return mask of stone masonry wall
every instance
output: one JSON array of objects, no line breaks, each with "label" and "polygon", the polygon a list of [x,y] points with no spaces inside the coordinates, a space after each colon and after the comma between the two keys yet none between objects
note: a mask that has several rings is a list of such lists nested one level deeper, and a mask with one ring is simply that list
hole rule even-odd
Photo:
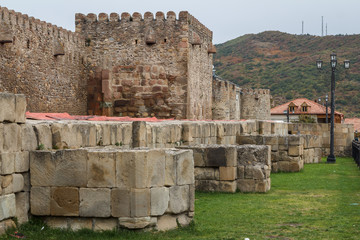
[{"label": "stone masonry wall", "polygon": [[266,120],[270,120],[271,116],[270,111],[270,90],[262,89],[242,89],[241,102],[241,118],[244,119],[253,119]]},{"label": "stone masonry wall", "polygon": [[212,114],[214,120],[240,120],[240,105],[241,107],[240,89],[236,85],[228,81],[224,81],[216,78],[213,81],[213,85]]},{"label": "stone masonry wall", "polygon": [[[289,124],[289,132],[293,134],[306,134],[315,135],[319,137],[321,142],[322,152],[323,150],[323,156],[329,155],[330,151],[330,124],[320,123],[314,124]],[[334,151],[336,156],[351,156],[351,144],[354,138],[354,128],[352,124],[335,124],[334,133]]]},{"label": "stone masonry wall", "polygon": [[7,228],[15,226],[13,219],[15,216],[20,224],[28,221],[29,199],[30,184],[29,183],[29,152],[26,143],[23,143],[22,138],[22,131],[25,121],[26,100],[24,95],[16,94],[0,93],[0,178],[0,234],[3,234]]},{"label": "stone masonry wall", "polygon": [[30,153],[31,189],[31,214],[37,216],[45,216],[46,221],[51,227],[64,228],[69,227],[74,230],[85,228],[96,230],[110,230],[120,227],[132,229],[141,229],[149,227],[153,227],[159,230],[167,230],[177,227],[177,222],[182,225],[188,225],[194,215],[195,188],[194,183],[194,164],[192,154],[190,150],[160,149],[147,150],[141,149],[125,150],[120,147],[105,148],[86,148],[75,150],[35,151]]},{"label": "stone masonry wall", "polygon": [[189,149],[193,150],[195,173],[195,184],[196,190],[203,191],[230,192],[234,193],[237,189],[242,192],[267,192],[270,188],[271,185],[270,180],[271,162],[270,147],[266,146],[245,145],[241,146],[231,145],[196,145],[192,146],[188,146],[178,147],[181,149]]},{"label": "stone masonry wall", "polygon": [[[155,116],[159,118],[196,119],[211,119],[211,76],[212,56],[208,51],[208,47],[212,39],[212,33],[186,12],[181,12],[177,20],[174,12],[168,12],[166,18],[163,12],[157,12],[155,16],[148,11],[143,16],[136,12],[132,16],[128,13],[111,13],[109,17],[105,12],[98,15],[92,14],[76,14],[76,32],[81,33],[86,40],[87,50],[89,58],[91,71],[89,85],[88,109],[89,113],[119,116]],[[191,104],[196,102],[207,108],[201,109],[197,106]],[[188,68],[196,68],[192,70]]]},{"label": "stone masonry wall", "polygon": [[28,106],[28,111],[39,112],[67,112],[73,114],[86,114],[87,94],[87,80],[84,65],[84,41],[79,35],[58,27],[23,14],[10,11],[6,8],[0,6],[0,79],[0,92],[4,91],[25,94],[27,98]]}]

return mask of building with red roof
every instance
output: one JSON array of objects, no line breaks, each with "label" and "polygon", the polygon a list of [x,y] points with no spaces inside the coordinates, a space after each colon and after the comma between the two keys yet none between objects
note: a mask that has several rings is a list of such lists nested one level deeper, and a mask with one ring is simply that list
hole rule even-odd
[{"label": "building with red roof", "polygon": [[[326,123],[326,107],[316,102],[309,100],[305,98],[299,98],[294,100],[293,100],[284,104],[277,106],[271,109],[271,120],[278,120],[287,121],[287,116],[286,111],[289,110],[289,115],[290,121],[299,121],[299,116],[304,115],[310,116],[312,118],[318,123]],[[342,113],[335,111],[335,123],[342,123],[344,119],[344,115]],[[330,123],[331,112],[330,103],[328,106],[328,122]]]}]

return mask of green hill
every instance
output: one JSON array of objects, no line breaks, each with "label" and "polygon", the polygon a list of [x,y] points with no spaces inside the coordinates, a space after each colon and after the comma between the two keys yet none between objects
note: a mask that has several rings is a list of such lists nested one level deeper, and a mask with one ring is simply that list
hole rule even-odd
[{"label": "green hill", "polygon": [[[257,34],[248,34],[216,46],[217,50],[214,61],[217,75],[236,83],[243,87],[252,88],[270,88],[274,101],[274,106],[292,99],[303,97],[313,100],[324,97],[328,92],[330,99],[330,81],[331,77],[330,54],[333,50],[337,54],[338,64],[336,75],[336,110],[344,113],[346,117],[360,117],[360,35],[340,35],[323,37],[307,35],[295,35],[274,31],[270,31]],[[320,58],[325,63],[322,71],[317,70],[315,61]],[[349,70],[343,69],[343,62],[346,58],[352,62]]]}]

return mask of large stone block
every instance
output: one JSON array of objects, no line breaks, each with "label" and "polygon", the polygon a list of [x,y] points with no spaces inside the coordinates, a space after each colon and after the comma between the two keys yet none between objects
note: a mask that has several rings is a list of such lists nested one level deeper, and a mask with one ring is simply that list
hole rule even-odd
[{"label": "large stone block", "polygon": [[237,189],[238,189],[242,192],[255,192],[255,180],[253,179],[238,179],[237,182]]},{"label": "large stone block", "polygon": [[227,165],[226,156],[226,151],[225,147],[207,147],[205,152],[206,160],[205,165],[209,167],[214,167],[225,166]]},{"label": "large stone block", "polygon": [[34,186],[31,188],[30,197],[30,204],[31,214],[37,216],[49,216],[50,214],[50,187],[38,187]]},{"label": "large stone block", "polygon": [[21,128],[18,124],[14,123],[11,123],[7,124],[3,124],[3,138],[4,136],[3,143],[3,151],[6,152],[17,152],[21,150]]},{"label": "large stone block", "polygon": [[0,196],[0,221],[4,219],[15,217],[16,213],[16,201],[15,194],[10,194],[8,195]]},{"label": "large stone block", "polygon": [[25,172],[29,171],[30,167],[30,157],[29,152],[25,151],[26,152],[17,152],[15,155],[14,167],[15,172],[19,173],[24,172]]},{"label": "large stone block", "polygon": [[219,170],[220,176],[220,180],[223,181],[232,181],[237,179],[237,168],[235,167],[220,167]]},{"label": "large stone block", "polygon": [[150,216],[150,189],[132,189],[131,192],[131,217],[145,217]]},{"label": "large stone block", "polygon": [[111,215],[111,200],[110,202],[111,196],[111,190],[106,188],[80,188],[80,200],[79,215],[82,217],[110,217]]},{"label": "large stone block", "polygon": [[191,222],[192,218],[187,216],[186,214],[180,214],[178,215],[165,215],[158,218],[157,225],[156,229],[159,231],[167,231],[172,229],[176,229],[178,227],[178,223],[181,226],[187,226]]},{"label": "large stone block", "polygon": [[150,183],[150,187],[155,187],[164,186],[165,182],[165,173],[166,163],[165,152],[162,150],[150,150],[147,154],[147,161],[148,167],[147,165],[148,173],[148,178],[147,182]]},{"label": "large stone block", "polygon": [[11,174],[15,172],[15,159],[16,153],[0,153],[0,175],[7,175]]},{"label": "large stone block", "polygon": [[168,207],[169,203],[169,189],[165,187],[159,187],[157,188],[151,188],[150,192],[151,196],[151,216],[160,216],[164,214]]},{"label": "large stone block", "polygon": [[12,175],[13,181],[12,179],[13,188],[13,192],[16,193],[22,191],[24,188],[24,179],[22,174],[14,174]]},{"label": "large stone block", "polygon": [[146,147],[147,145],[147,135],[146,122],[144,121],[134,121],[132,124],[133,147]]},{"label": "large stone block", "polygon": [[176,184],[179,185],[194,184],[194,166],[193,155],[192,151],[188,150],[179,150],[176,155],[176,176],[176,180],[177,178]]},{"label": "large stone block", "polygon": [[109,219],[105,219],[97,218],[94,220],[93,229],[95,231],[111,231],[117,228],[118,226],[118,219],[111,218]]},{"label": "large stone block", "polygon": [[16,217],[19,223],[22,224],[28,221],[28,217],[30,206],[30,197],[29,192],[20,192],[16,194]]},{"label": "large stone block", "polygon": [[[37,142],[37,138],[32,124],[28,123],[21,125],[21,139],[22,143],[21,146],[23,151],[31,151],[36,150],[37,146],[38,148]],[[0,137],[1,135],[1,129],[0,131]]]},{"label": "large stone block", "polygon": [[4,124],[0,122],[0,153],[4,152],[3,151],[4,143]]},{"label": "large stone block", "polygon": [[39,151],[35,151],[30,153],[30,160],[31,182],[32,186],[58,186],[81,187],[87,186],[87,151],[80,149],[78,150],[60,150],[55,152]]},{"label": "large stone block", "polygon": [[6,219],[8,220],[1,221],[0,224],[0,235],[2,235],[6,234],[6,230],[10,229],[11,228],[15,229],[16,228],[16,224],[15,223],[12,219]]},{"label": "large stone block", "polygon": [[144,150],[136,150],[138,151],[116,152],[116,187],[125,189],[136,188],[146,188],[150,186],[148,174],[148,161],[147,157],[148,151]]},{"label": "large stone block", "polygon": [[112,211],[111,215],[114,217],[130,217],[130,210],[131,202],[130,204],[131,198],[131,194],[130,190],[126,189],[113,188],[111,191],[111,211]]},{"label": "large stone block", "polygon": [[190,194],[189,190],[189,185],[185,185],[183,186],[176,186],[170,187],[170,195],[169,206],[167,210],[167,212],[171,213],[176,214],[190,210],[189,209],[189,200]]},{"label": "large stone block", "polygon": [[25,95],[21,94],[16,94],[15,97],[15,122],[20,123],[25,123],[26,117],[25,115],[26,111],[26,99]]},{"label": "large stone block", "polygon": [[220,180],[216,178],[215,172],[215,168],[204,168],[196,167],[194,173],[196,181],[197,180]]},{"label": "large stone block", "polygon": [[[83,229],[88,229],[92,230],[93,228],[93,222],[94,222],[92,218],[61,218],[57,217],[56,219],[59,219],[63,221],[65,223],[61,223],[61,221],[58,222],[58,226],[60,226],[56,228],[62,228],[63,230],[64,226],[66,229],[69,225],[69,228],[73,231],[77,231]],[[51,226],[48,221],[46,221],[49,226]]]},{"label": "large stone block", "polygon": [[287,161],[281,161],[279,162],[278,163],[278,171],[283,172],[289,172],[289,162]]},{"label": "large stone block", "polygon": [[34,125],[34,130],[37,137],[37,145],[38,147],[42,146],[45,149],[52,149],[53,147],[52,134],[51,127],[49,124],[41,123],[42,124],[38,124]]},{"label": "large stone block", "polygon": [[2,192],[2,194],[10,194],[14,192],[13,189],[13,175],[8,175],[4,176],[0,176]]},{"label": "large stone block", "polygon": [[248,165],[261,164],[270,165],[271,161],[271,154],[270,150],[268,146],[252,145],[243,145],[237,147],[238,157],[238,165],[244,165],[244,166]]},{"label": "large stone block", "polygon": [[51,188],[50,205],[50,214],[53,216],[79,216],[79,190],[78,188],[70,187],[53,187]]},{"label": "large stone block", "polygon": [[0,107],[1,105],[0,112],[0,122],[11,122],[11,123],[15,122],[16,116],[15,100],[15,96],[14,94],[6,93],[0,93]]},{"label": "large stone block", "polygon": [[264,174],[262,170],[261,166],[257,165],[253,166],[245,166],[245,178],[248,179],[259,179],[261,180],[265,178]]},{"label": "large stone block", "polygon": [[[69,221],[69,219],[68,218],[56,217],[46,217],[44,220],[44,221],[47,225],[48,226],[52,228],[61,229],[65,230],[68,229]],[[81,224],[81,228],[79,229],[75,228],[79,226],[78,224],[71,221],[72,224],[76,226],[73,230],[75,230],[73,231],[79,230],[83,228],[86,228],[86,225]],[[92,226],[92,222],[89,218],[90,222],[90,226]]]},{"label": "large stone block", "polygon": [[175,150],[166,150],[165,153],[165,186],[172,186],[176,184],[176,160],[175,155],[176,157],[177,151]]},{"label": "large stone block", "polygon": [[298,156],[303,155],[303,147],[301,146],[289,146],[288,152],[289,156]]},{"label": "large stone block", "polygon": [[148,227],[155,226],[156,224],[156,218],[152,218],[148,216],[149,217],[141,217],[137,218],[131,217],[132,218],[123,217],[119,218],[119,226],[123,228],[132,229],[142,229]]},{"label": "large stone block", "polygon": [[115,154],[112,152],[105,152],[107,151],[100,152],[99,150],[91,151],[91,149],[88,153],[87,172],[87,187],[93,188],[106,187],[115,187]]}]

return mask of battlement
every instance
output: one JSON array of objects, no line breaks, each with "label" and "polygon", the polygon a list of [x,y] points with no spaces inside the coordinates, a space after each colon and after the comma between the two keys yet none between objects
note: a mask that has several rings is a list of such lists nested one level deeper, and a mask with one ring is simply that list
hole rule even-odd
[{"label": "battlement", "polygon": [[245,95],[270,95],[270,90],[268,89],[241,89],[242,93]]},{"label": "battlement", "polygon": [[57,37],[63,40],[73,43],[80,43],[84,42],[84,41],[81,35],[73,32],[51,24],[32,17],[27,16],[29,15],[16,12],[13,10],[9,10],[5,7],[0,7],[0,24],[6,24],[10,29],[19,28],[25,30],[29,30],[43,34],[44,38],[46,36],[53,37]]},{"label": "battlement", "polygon": [[135,12],[131,15],[130,13],[126,12],[119,14],[114,12],[109,15],[106,13],[95,14],[93,13],[88,13],[87,15],[80,13],[76,13],[75,18],[76,32],[81,32],[81,25],[89,23],[118,22],[122,23],[124,22],[128,23],[131,22],[138,23],[136,22],[153,23],[151,22],[160,23],[166,22],[169,23],[175,23],[180,22],[188,24],[194,27],[198,31],[206,35],[212,39],[212,32],[197,19],[190,14],[186,11],[181,11],[178,16],[178,20],[175,12],[170,11],[165,15],[163,12],[159,11],[155,15],[150,12],[145,12],[143,17],[140,12]]}]

